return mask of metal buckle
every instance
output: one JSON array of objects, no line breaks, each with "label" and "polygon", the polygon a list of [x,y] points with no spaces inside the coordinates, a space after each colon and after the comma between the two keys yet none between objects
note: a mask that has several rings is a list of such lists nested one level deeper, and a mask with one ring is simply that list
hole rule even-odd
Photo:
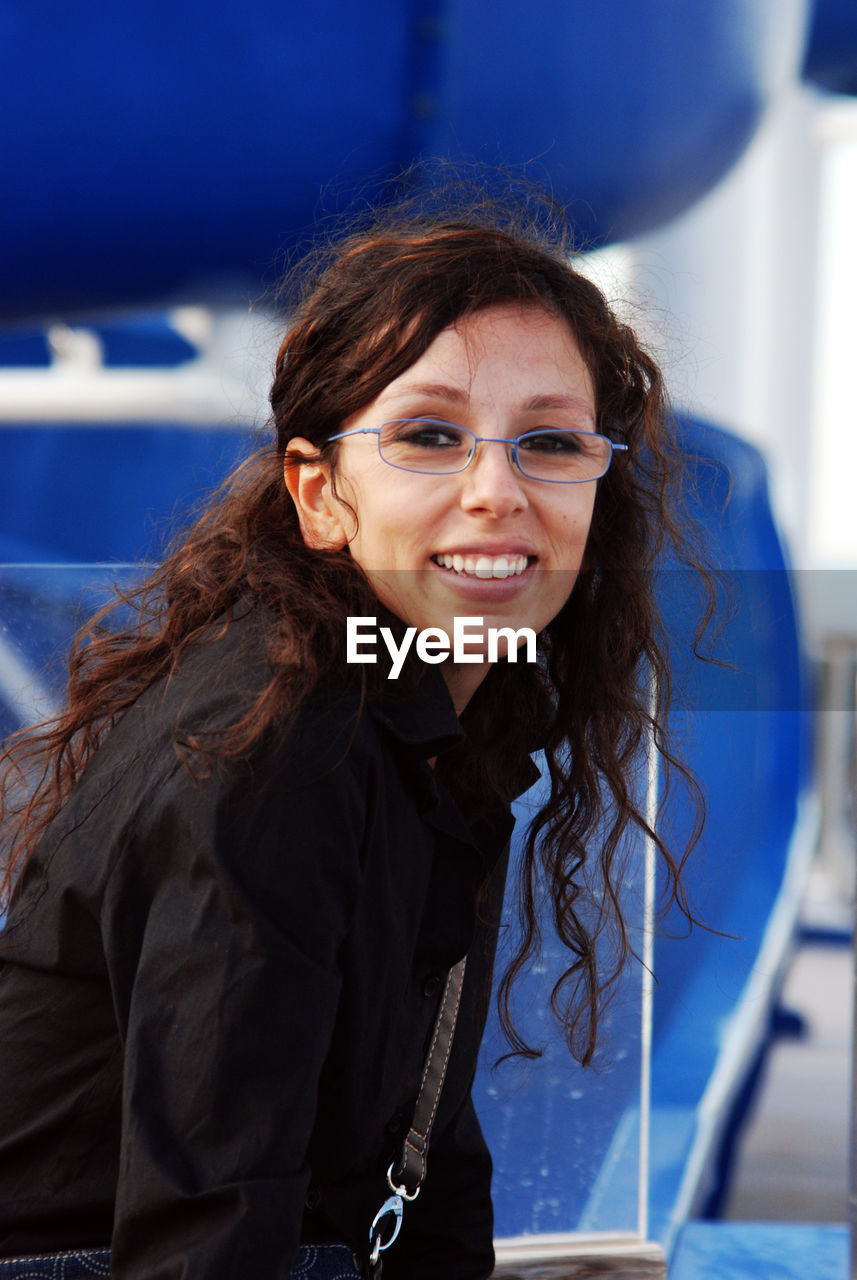
[{"label": "metal buckle", "polygon": [[[387,1250],[396,1240],[401,1230],[405,1200],[412,1201],[416,1199],[420,1190],[419,1184],[413,1193],[409,1193],[404,1185],[396,1186],[392,1180],[393,1163],[387,1170],[387,1181],[392,1193],[385,1201],[377,1213],[370,1228],[369,1241],[372,1250],[369,1260],[372,1265],[376,1264],[382,1252]],[[389,1238],[382,1244],[383,1232],[379,1224],[391,1213],[395,1219]]]}]

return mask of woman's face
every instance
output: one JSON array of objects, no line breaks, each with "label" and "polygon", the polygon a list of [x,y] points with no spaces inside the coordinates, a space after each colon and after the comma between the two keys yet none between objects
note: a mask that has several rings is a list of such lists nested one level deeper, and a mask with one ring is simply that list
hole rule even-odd
[{"label": "woman's face", "polygon": [[[292,469],[288,478],[307,542],[316,546],[347,546],[369,578],[380,601],[410,627],[444,629],[452,641],[455,616],[482,617],[484,635],[489,627],[532,628],[537,634],[554,618],[568,598],[582,563],[595,500],[596,482],[562,484],[530,479],[520,473],[501,444],[482,443],[466,470],[443,476],[391,468],[379,455],[376,435],[366,434],[341,440],[333,486],[328,464]],[[562,319],[534,305],[507,305],[490,308],[442,331],[418,361],[392,382],[370,404],[342,424],[341,431],[380,425],[394,418],[432,417],[467,427],[478,436],[512,438],[541,426],[595,431],[596,408],[591,378],[570,329]],[[459,712],[487,672],[487,652],[470,643],[468,653],[482,657],[479,663],[446,661],[443,670]],[[307,441],[290,443],[310,456],[316,451]],[[510,576],[484,577],[489,561],[493,571]]]}]

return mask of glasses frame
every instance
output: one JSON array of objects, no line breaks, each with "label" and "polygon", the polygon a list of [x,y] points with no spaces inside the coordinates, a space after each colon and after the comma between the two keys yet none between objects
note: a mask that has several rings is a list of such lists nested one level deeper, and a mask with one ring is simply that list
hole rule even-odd
[{"label": "glasses frame", "polygon": [[[468,428],[442,419],[421,416],[388,420],[375,428],[365,427],[355,428],[328,437],[328,443],[357,435],[373,435],[377,436],[379,457],[387,466],[412,473],[438,476],[459,474],[468,468],[474,459],[478,445],[482,443],[501,443],[511,450],[511,458],[520,474],[527,479],[542,483],[571,484],[591,483],[605,476],[612,463],[614,453],[628,451],[629,445],[613,441],[600,433],[566,428],[549,429],[554,433],[595,436],[604,441],[611,447],[604,469],[598,475],[577,479],[563,480],[529,474],[521,464],[518,454],[519,442],[530,436],[543,434],[548,428],[540,428],[525,432],[514,438],[478,436]],[[423,422],[438,426],[451,427],[472,437],[472,444],[464,464],[451,470],[436,471],[404,466],[389,461],[381,451],[381,431],[388,425],[406,422]]]}]

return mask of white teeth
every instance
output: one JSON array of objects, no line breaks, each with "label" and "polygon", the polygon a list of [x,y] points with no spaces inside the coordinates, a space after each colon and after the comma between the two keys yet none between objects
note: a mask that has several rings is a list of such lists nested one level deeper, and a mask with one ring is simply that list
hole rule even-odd
[{"label": "white teeth", "polygon": [[436,563],[459,574],[463,573],[468,576],[473,576],[483,579],[498,578],[500,579],[521,574],[527,566],[528,557],[523,555],[502,555],[494,557],[485,555],[477,557],[443,553],[433,556]]}]

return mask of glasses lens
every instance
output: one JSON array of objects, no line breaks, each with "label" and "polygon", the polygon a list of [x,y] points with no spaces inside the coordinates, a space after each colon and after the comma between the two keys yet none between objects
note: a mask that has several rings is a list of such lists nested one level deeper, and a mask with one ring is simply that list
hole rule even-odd
[{"label": "glasses lens", "polygon": [[386,422],[380,429],[379,444],[381,455],[388,464],[402,469],[435,474],[453,473],[466,467],[472,452],[474,436],[467,429],[437,420],[425,419],[406,419]]},{"label": "glasses lens", "polygon": [[530,478],[559,482],[573,482],[597,479],[605,473],[609,465],[611,454],[610,442],[603,436],[589,432],[566,430],[544,430],[525,433],[518,440],[518,458],[521,471]]}]

